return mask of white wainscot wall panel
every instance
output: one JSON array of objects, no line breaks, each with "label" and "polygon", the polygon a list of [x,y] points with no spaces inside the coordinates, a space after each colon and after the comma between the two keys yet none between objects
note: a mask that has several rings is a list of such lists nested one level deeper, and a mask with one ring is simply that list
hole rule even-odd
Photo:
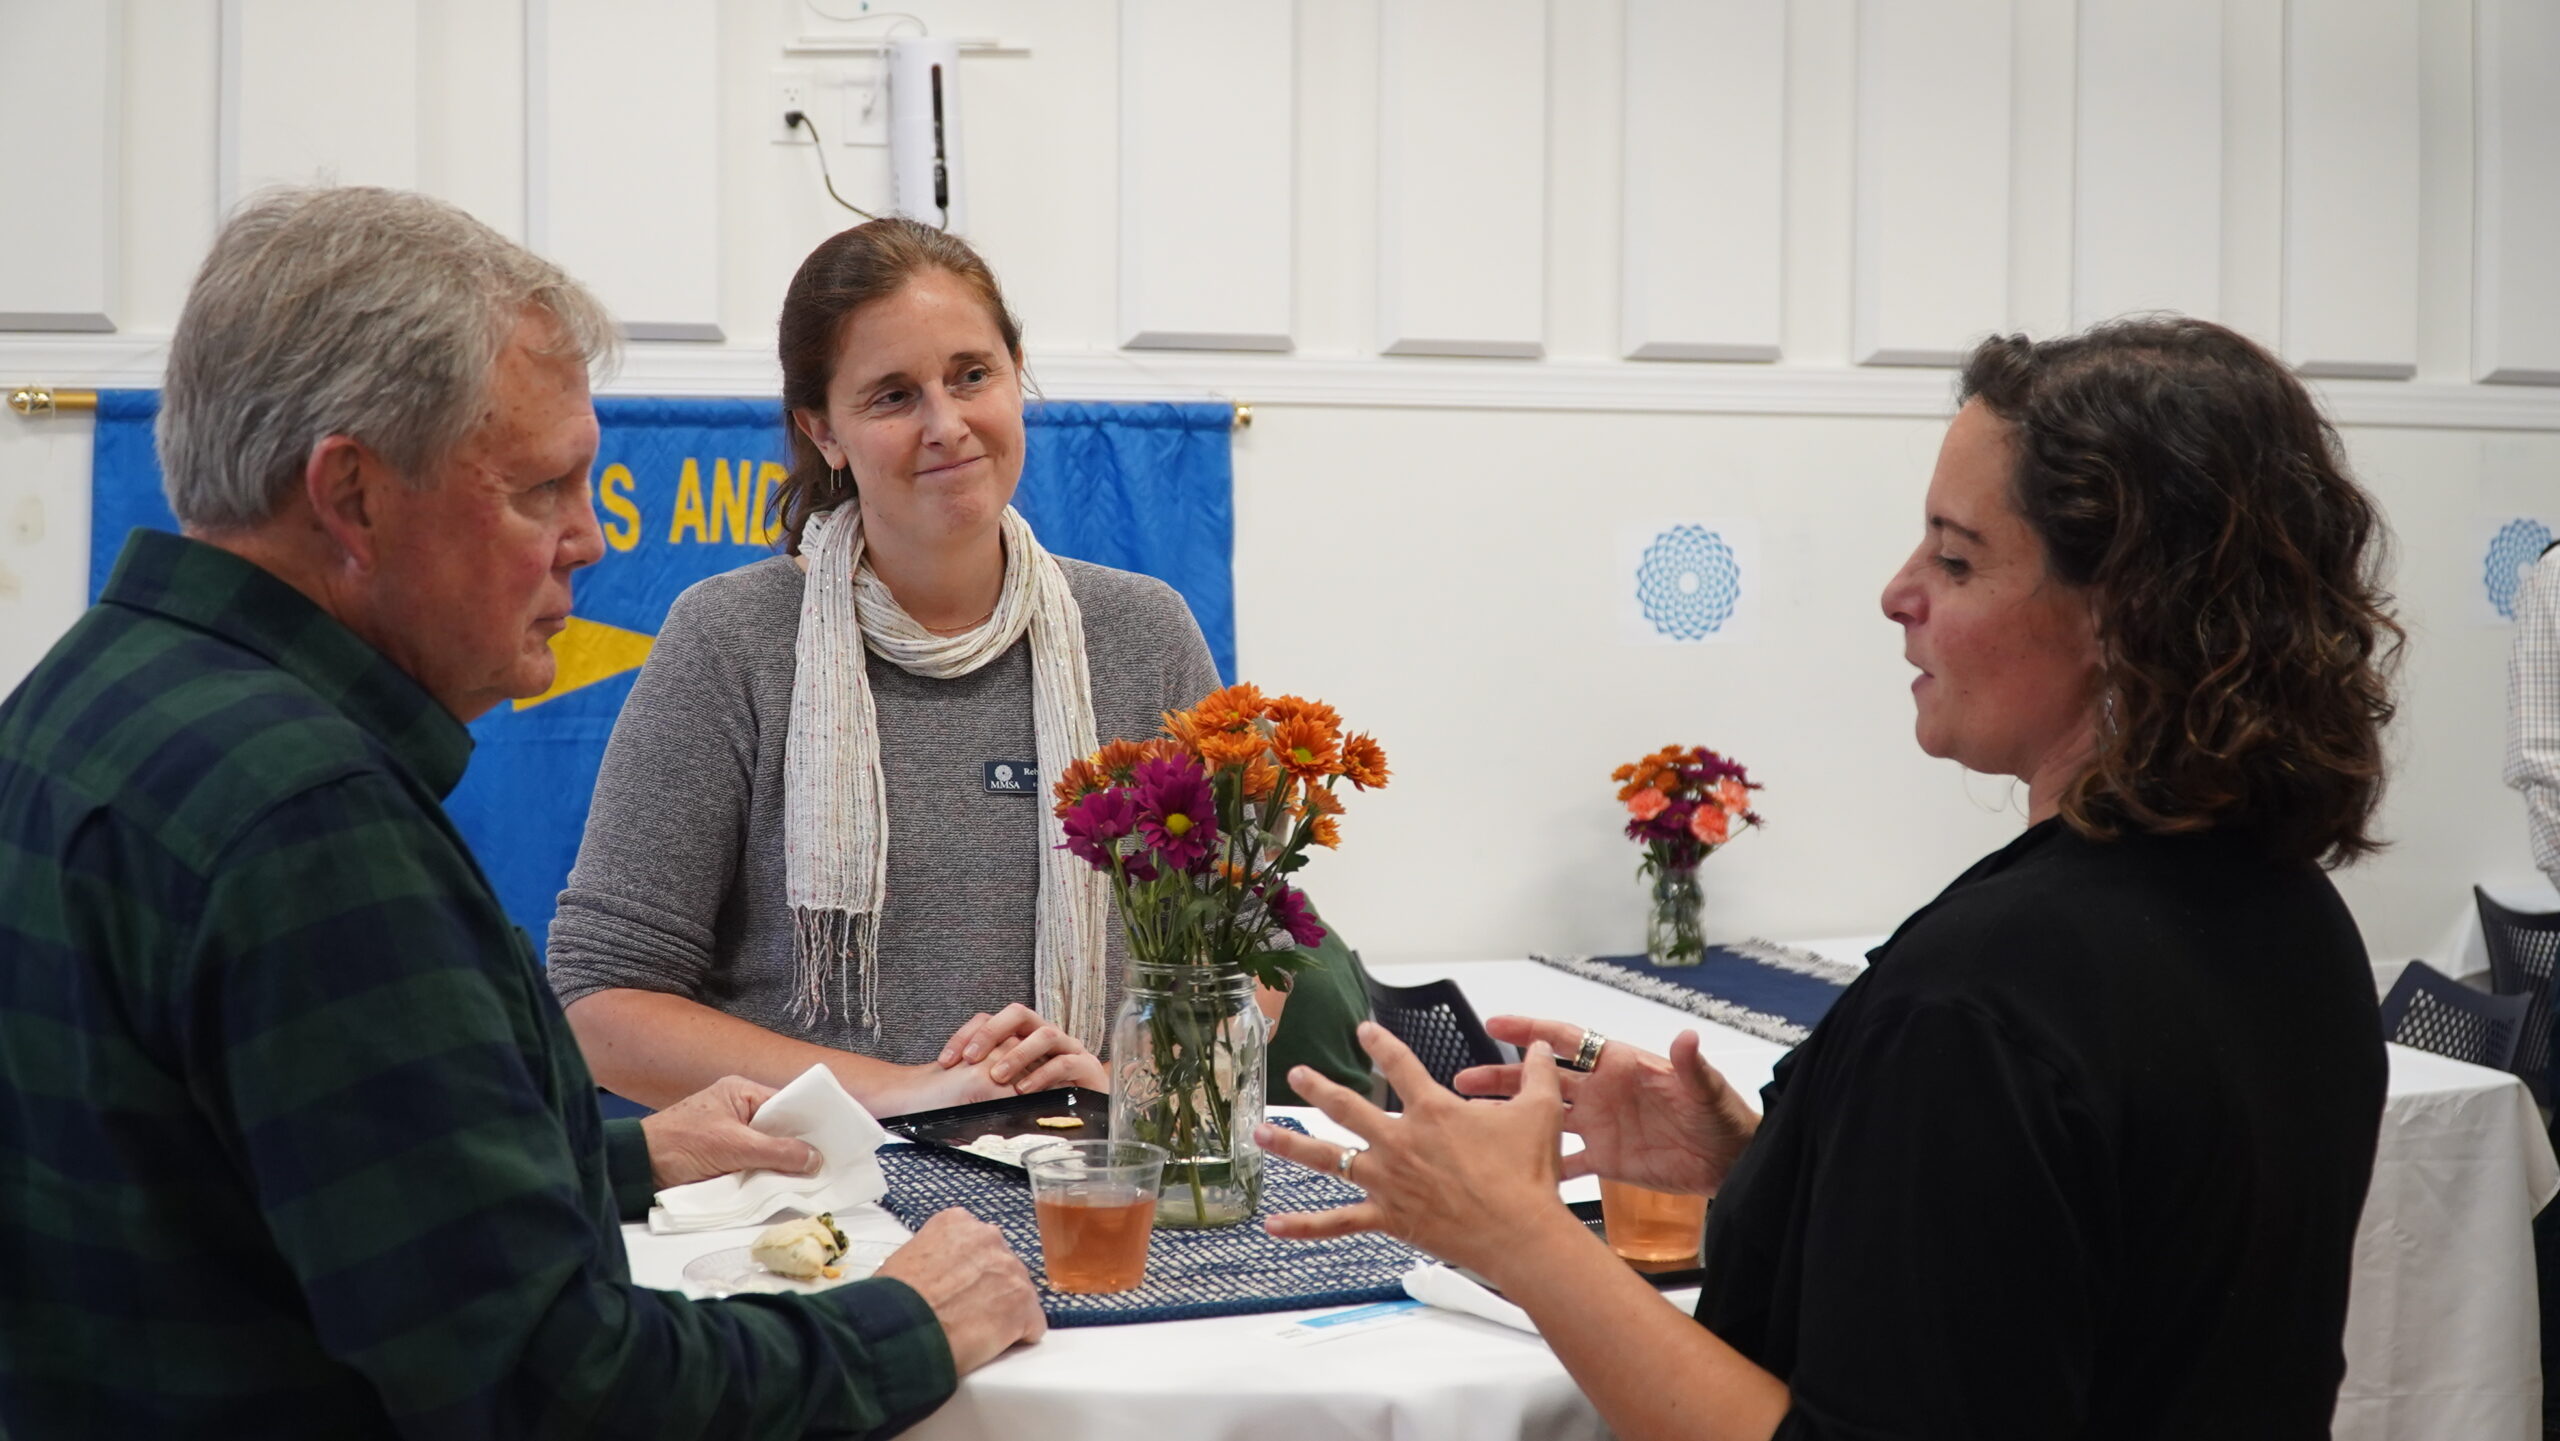
[{"label": "white wainscot wall panel", "polygon": [[1786,9],[1784,0],[1627,0],[1625,35],[1622,350],[1631,359],[1767,361],[1779,359],[1781,335]]},{"label": "white wainscot wall panel", "polygon": [[1543,0],[1382,0],[1380,14],[1379,263],[1380,347],[1386,353],[1534,357],[1543,354],[1546,113],[1546,15]]},{"label": "white wainscot wall panel", "polygon": [[[719,340],[719,29],[717,0],[527,0],[527,232],[532,246],[589,285],[634,339]],[[638,163],[617,163],[616,157],[646,157]]]},{"label": "white wainscot wall panel", "polygon": [[1119,307],[1124,347],[1282,351],[1291,349],[1293,255],[1294,3],[1206,6],[1194,0],[1121,0]]},{"label": "white wainscot wall panel", "polygon": [[121,5],[65,5],[56,0],[0,0],[0,330],[112,331],[119,272]]},{"label": "white wainscot wall panel", "polygon": [[2008,312],[2011,163],[2012,19],[2010,0],[1859,0],[1857,57],[1858,90],[1853,357],[1862,365],[1953,365],[1979,336],[2006,325]]},{"label": "white wainscot wall panel", "polygon": [[419,18],[416,0],[223,0],[217,150],[218,197],[225,212],[248,195],[270,185],[328,183],[415,188],[419,179]]},{"label": "white wainscot wall panel", "polygon": [[2221,0],[2079,0],[2076,150],[2074,170],[2073,321],[2080,326],[2128,312],[2165,309],[2218,320],[2221,296],[2223,140],[2223,18]]},{"label": "white wainscot wall panel", "polygon": [[2473,342],[2475,376],[2486,381],[2560,385],[2560,5],[2551,0],[2477,0],[2476,244]]},{"label": "white wainscot wall panel", "polygon": [[2419,0],[2290,0],[2286,13],[2285,198],[2282,330],[2284,356],[2305,374],[2390,379],[2415,375],[2417,358],[2420,71]]}]

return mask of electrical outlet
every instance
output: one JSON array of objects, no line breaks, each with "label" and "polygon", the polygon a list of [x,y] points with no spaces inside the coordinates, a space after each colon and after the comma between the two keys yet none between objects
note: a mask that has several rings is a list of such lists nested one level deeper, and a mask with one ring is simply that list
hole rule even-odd
[{"label": "electrical outlet", "polygon": [[772,72],[767,101],[769,134],[775,144],[812,144],[810,129],[787,124],[783,116],[798,110],[823,125],[825,118],[813,107],[820,89],[815,77],[805,70],[778,68]]},{"label": "electrical outlet", "polygon": [[827,132],[829,143],[848,146],[886,146],[888,142],[888,104],[884,85],[876,78],[849,81],[838,87],[842,100],[838,124]]}]

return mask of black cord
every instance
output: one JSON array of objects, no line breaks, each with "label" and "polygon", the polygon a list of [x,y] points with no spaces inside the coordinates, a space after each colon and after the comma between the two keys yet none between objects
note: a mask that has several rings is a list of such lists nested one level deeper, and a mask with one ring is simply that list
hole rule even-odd
[{"label": "black cord", "polygon": [[784,119],[787,127],[795,128],[805,127],[809,129],[821,165],[822,175],[827,193],[842,207],[868,220],[880,218],[846,200],[835,190],[826,158],[823,141],[813,122],[803,111],[795,109],[785,112]]}]

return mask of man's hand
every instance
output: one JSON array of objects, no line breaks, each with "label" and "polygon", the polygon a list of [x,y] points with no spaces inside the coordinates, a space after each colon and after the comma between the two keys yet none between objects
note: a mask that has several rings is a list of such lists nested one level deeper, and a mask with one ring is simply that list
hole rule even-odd
[{"label": "man's hand", "polygon": [[649,1150],[654,1186],[663,1189],[741,1170],[766,1169],[799,1175],[814,1173],[821,1159],[817,1150],[805,1141],[769,1135],[753,1130],[749,1123],[774,1089],[732,1074],[703,1090],[645,1118],[641,1122]]},{"label": "man's hand", "polygon": [[965,1375],[995,1358],[1017,1342],[1038,1342],[1046,1332],[1046,1320],[1026,1268],[1011,1252],[998,1229],[956,1208],[935,1214],[875,1274],[903,1281],[924,1299],[944,1329],[957,1374]]}]

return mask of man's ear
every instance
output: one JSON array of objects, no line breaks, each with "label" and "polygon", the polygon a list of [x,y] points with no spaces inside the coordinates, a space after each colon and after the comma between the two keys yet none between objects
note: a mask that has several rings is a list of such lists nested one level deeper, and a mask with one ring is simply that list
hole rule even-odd
[{"label": "man's ear", "polygon": [[831,468],[842,469],[846,464],[844,450],[833,435],[832,428],[823,412],[804,408],[796,408],[791,412],[794,423],[819,451]]},{"label": "man's ear", "polygon": [[377,559],[379,510],[378,493],[383,484],[397,483],[387,467],[358,440],[344,435],[331,435],[314,446],[306,463],[303,493],[317,524],[359,572],[372,569]]}]

